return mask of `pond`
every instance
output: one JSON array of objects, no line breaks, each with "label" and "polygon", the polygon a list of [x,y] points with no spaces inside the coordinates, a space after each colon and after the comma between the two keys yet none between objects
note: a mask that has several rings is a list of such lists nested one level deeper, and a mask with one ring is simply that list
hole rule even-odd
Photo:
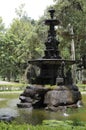
[{"label": "pond", "polygon": [[16,104],[20,102],[19,97],[20,94],[18,93],[0,93],[0,116],[4,115],[8,115],[16,117],[15,120],[19,123],[27,123],[35,125],[36,124],[41,124],[43,120],[52,119],[63,120],[68,119],[75,120],[79,120],[86,121],[86,94],[82,94],[83,101],[84,105],[84,107],[76,109],[68,109],[67,113],[65,114],[62,112],[52,112],[40,109],[30,110],[32,109],[25,108],[27,109],[21,108],[23,109],[17,108],[17,105]]}]

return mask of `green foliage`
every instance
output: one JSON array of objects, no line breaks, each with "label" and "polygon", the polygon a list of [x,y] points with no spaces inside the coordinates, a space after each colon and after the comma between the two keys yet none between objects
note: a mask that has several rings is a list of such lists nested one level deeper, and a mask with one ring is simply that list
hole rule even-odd
[{"label": "green foliage", "polygon": [[5,32],[5,28],[2,17],[0,17],[0,35],[4,33]]},{"label": "green foliage", "polygon": [[[25,79],[24,76],[27,65],[28,60],[31,59],[35,59],[41,57],[43,57],[45,48],[44,43],[46,41],[47,35],[47,29],[48,29],[44,24],[44,19],[49,15],[45,13],[45,15],[43,16],[37,21],[34,20],[29,17],[24,9],[25,4],[21,4],[19,8],[17,9],[16,10],[17,17],[13,20],[9,28],[6,30],[2,19],[0,16],[0,75],[3,79],[7,79],[9,82],[11,79],[15,81],[17,79]],[[86,53],[86,40],[85,36],[86,32],[86,0],[60,0],[59,1],[55,0],[54,0],[55,2],[54,8],[56,9],[56,16],[61,22],[60,27],[59,25],[57,33],[59,33],[59,38],[61,43],[59,47],[60,51],[61,49],[61,54],[65,59],[69,59],[70,57],[71,50],[70,43],[71,41],[70,30],[68,27],[69,24],[73,26],[74,30],[74,39],[76,51],[76,59],[80,59],[80,56]],[[25,65],[26,63],[26,67]]]},{"label": "green foliage", "polygon": [[21,125],[9,124],[2,122],[0,124],[0,129],[3,130],[28,130],[28,125],[24,124],[26,125]]},{"label": "green foliage", "polygon": [[0,124],[0,129],[3,130],[73,130],[71,129],[76,130],[85,130],[86,126],[86,123],[84,122],[76,122],[78,123],[73,125],[73,121],[68,121],[70,120],[64,121],[60,121],[52,120],[48,120],[43,122],[44,125],[40,125],[32,126],[34,125],[25,124],[19,125],[21,124],[16,124],[16,122],[14,122],[10,124],[2,122]]},{"label": "green foliage", "polygon": [[[41,36],[42,28],[40,32],[38,28],[38,24],[33,20],[29,18],[23,10],[24,5],[20,5],[22,6],[18,9],[16,9],[16,12],[18,16],[18,18],[15,18],[7,31],[6,31],[4,35],[1,35],[0,48],[0,75],[1,75],[3,79],[7,79],[9,82],[11,79],[15,81],[18,78],[22,79],[21,78],[25,76],[24,75],[28,60],[34,58],[32,59],[40,57],[43,53],[42,38],[41,39],[42,35]],[[2,25],[2,23],[0,23],[1,27]],[[23,79],[24,80],[26,78],[23,78]],[[40,40],[39,38],[40,36]]]},{"label": "green foliage", "polygon": [[77,59],[80,58],[81,55],[85,54],[86,50],[86,44],[85,40],[86,41],[85,37],[86,29],[86,2],[85,0],[81,1],[83,0],[64,0],[66,1],[62,0],[55,0],[56,2],[55,6],[54,6],[56,10],[56,13],[57,19],[58,17],[61,23],[60,25],[61,27],[59,28],[60,34],[60,36],[62,40],[61,41],[62,44],[60,46],[62,47],[60,47],[63,52],[63,48],[69,47],[68,44],[69,43],[71,42],[72,36],[71,38],[71,33],[69,27],[69,23],[72,27],[73,26],[74,35],[73,39],[74,38],[76,53],[76,57]]},{"label": "green foliage", "polygon": [[48,125],[47,126],[56,128],[60,130],[60,129],[63,130],[68,130],[66,129],[70,130],[75,129],[73,130],[77,129],[81,129],[84,130],[86,126],[86,123],[81,121],[75,120],[74,121],[68,120],[63,121],[53,120],[44,120],[43,123],[44,125]]}]

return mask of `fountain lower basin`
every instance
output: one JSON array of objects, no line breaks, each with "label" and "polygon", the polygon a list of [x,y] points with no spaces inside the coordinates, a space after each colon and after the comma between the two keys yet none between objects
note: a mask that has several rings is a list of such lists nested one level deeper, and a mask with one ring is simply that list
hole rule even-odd
[{"label": "fountain lower basin", "polygon": [[[16,104],[20,103],[19,102],[19,93],[14,93],[16,94],[11,93],[7,93],[3,92],[5,93],[4,96],[1,92],[0,94],[0,98],[2,98],[2,100],[0,102],[0,118],[2,115],[6,115],[15,117],[15,119],[13,120],[17,121],[17,123],[21,124],[26,123],[36,125],[36,124],[40,124],[44,121],[42,120],[67,120],[65,119],[73,120],[73,121],[78,119],[78,120],[82,121],[86,121],[86,114],[85,116],[86,110],[86,94],[82,94],[82,98],[84,106],[77,109],[73,108],[75,109],[68,109],[66,110],[66,114],[68,114],[68,116],[65,116],[64,111],[60,111],[60,110],[56,112],[48,111],[47,111],[43,109],[34,109],[24,108],[20,109],[22,108],[17,108]],[[5,101],[5,103],[3,99],[7,99]],[[11,95],[11,99],[10,97]]]}]

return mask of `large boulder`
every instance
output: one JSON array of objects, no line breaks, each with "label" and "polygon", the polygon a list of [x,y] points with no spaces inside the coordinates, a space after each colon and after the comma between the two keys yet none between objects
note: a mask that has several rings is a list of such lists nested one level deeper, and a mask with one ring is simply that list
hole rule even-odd
[{"label": "large boulder", "polygon": [[70,91],[65,90],[61,91],[54,90],[50,91],[46,93],[44,103],[47,104],[55,106],[58,106],[64,104],[62,105],[67,104],[72,104],[73,102],[72,95]]},{"label": "large boulder", "polygon": [[79,100],[81,99],[80,92],[76,91],[71,90],[73,91],[68,90],[70,91],[66,90],[62,90],[64,91],[59,90],[61,91],[53,90],[51,91],[50,91],[46,93],[44,103],[47,104],[55,106],[64,105],[69,105],[75,103]]},{"label": "large boulder", "polygon": [[48,106],[45,108],[49,109],[58,110],[59,106],[62,106],[73,107],[73,106],[76,107],[74,106],[78,107],[77,104],[77,102],[81,100],[81,94],[77,88],[76,86],[70,87],[72,86],[67,87],[69,86],[65,87],[67,86],[60,86],[51,91],[49,91],[45,94],[44,103]]}]

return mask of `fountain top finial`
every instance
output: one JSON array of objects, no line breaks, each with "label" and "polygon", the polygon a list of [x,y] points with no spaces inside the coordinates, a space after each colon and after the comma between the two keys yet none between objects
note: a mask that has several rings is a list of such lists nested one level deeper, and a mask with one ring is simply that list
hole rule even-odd
[{"label": "fountain top finial", "polygon": [[54,19],[54,15],[55,11],[52,7],[51,10],[50,8],[48,12],[50,13],[51,19],[49,19],[45,20],[45,24],[49,26],[53,26],[51,27],[55,28],[53,27],[60,24],[60,21],[56,19]]},{"label": "fountain top finial", "polygon": [[53,8],[48,11],[50,14],[52,20],[54,17],[55,10]]}]

